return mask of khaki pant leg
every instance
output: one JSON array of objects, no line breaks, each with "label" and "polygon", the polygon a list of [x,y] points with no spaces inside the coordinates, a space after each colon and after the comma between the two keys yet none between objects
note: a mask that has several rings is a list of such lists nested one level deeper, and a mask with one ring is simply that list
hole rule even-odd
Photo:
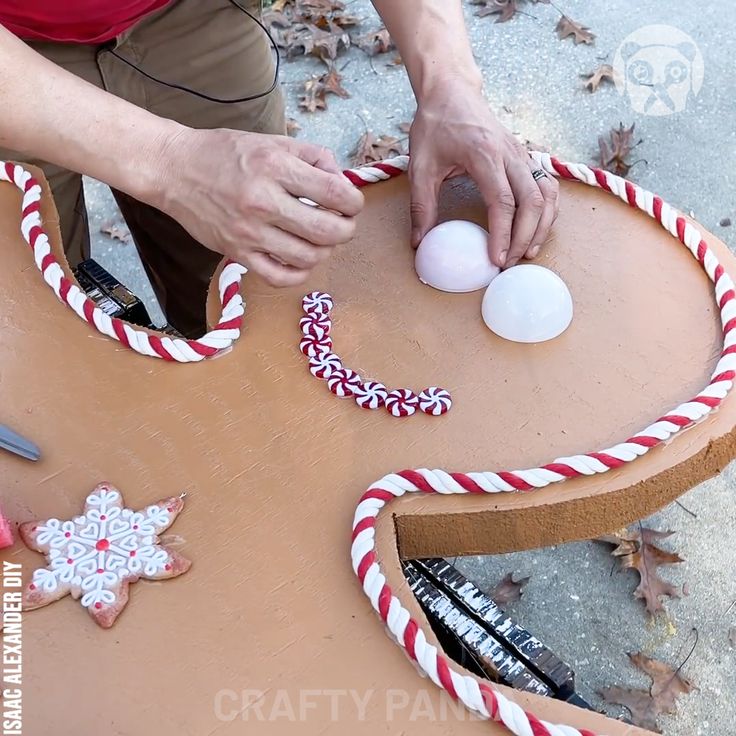
[{"label": "khaki pant leg", "polygon": [[[90,249],[89,228],[81,175],[45,161],[33,158],[15,150],[0,148],[0,159],[35,165],[42,169],[49,183],[59,215],[60,229],[64,250],[70,265],[75,266],[81,261],[89,257]],[[36,51],[55,63],[98,87],[102,87],[102,80],[95,58],[97,48],[93,46],[37,42],[28,43]]]},{"label": "khaki pant leg", "polygon": [[[188,87],[213,97],[230,99],[255,95],[268,89],[273,80],[274,64],[267,37],[254,21],[225,0],[181,0],[144,20],[117,41],[113,50],[151,75],[168,82]],[[123,193],[114,191],[160,302],[171,324],[186,336],[199,336],[206,328],[205,305],[210,279],[221,257],[202,246],[171,218]],[[284,102],[279,87],[267,96],[250,102],[228,104],[212,102],[150,80],[114,56],[110,49],[102,49],[97,57],[106,89],[157,114],[196,128],[226,128],[274,134],[285,134]],[[251,1],[243,4],[258,13],[258,3]]]}]

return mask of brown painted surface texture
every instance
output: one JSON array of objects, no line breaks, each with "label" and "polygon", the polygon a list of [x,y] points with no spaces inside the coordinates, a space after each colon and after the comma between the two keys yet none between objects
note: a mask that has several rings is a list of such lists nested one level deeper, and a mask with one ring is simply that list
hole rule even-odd
[{"label": "brown painted surface texture", "polygon": [[[454,471],[528,468],[561,456],[618,443],[704,386],[719,351],[719,326],[709,282],[687,251],[646,217],[610,196],[577,184],[562,184],[562,206],[554,242],[539,261],[568,281],[577,311],[571,329],[557,340],[540,346],[515,345],[492,336],[479,317],[481,296],[441,294],[419,284],[408,245],[408,188],[405,179],[369,187],[359,236],[300,290],[274,291],[247,276],[245,334],[229,355],[194,366],[173,365],[134,354],[95,332],[59,303],[43,283],[18,232],[20,193],[0,184],[0,387],[4,398],[1,420],[39,442],[45,454],[38,464],[0,456],[2,506],[14,522],[79,513],[91,488],[107,479],[135,508],[186,489],[187,507],[168,532],[193,568],[179,579],[131,587],[131,603],[111,631],[98,629],[77,602],[67,598],[24,617],[25,734],[503,734],[502,728],[441,711],[449,710],[434,688],[387,637],[350,571],[349,530],[358,497],[375,479],[405,467],[442,467]],[[497,494],[491,497],[405,497],[385,512],[379,525],[379,554],[390,582],[419,621],[425,621],[402,583],[395,532],[404,556],[496,552],[585,537],[612,529],[660,507],[734,456],[734,401],[672,443],[619,471],[527,494]],[[398,419],[339,400],[309,374],[297,348],[301,295],[314,287],[335,296],[333,334],[337,351],[351,368],[394,387],[441,385],[453,392],[453,411],[441,418]],[[548,720],[573,723],[612,736],[644,732],[559,703],[510,692],[511,696]],[[483,209],[473,189],[459,181],[446,189],[442,216],[482,220]],[[27,576],[43,558],[18,544],[3,557],[24,564]],[[726,268],[736,271],[734,260],[720,242],[707,236]],[[318,705],[299,714],[300,691],[320,691],[303,697]],[[47,197],[43,218],[51,232],[55,213]],[[256,690],[264,692],[260,707],[247,707]]]}]

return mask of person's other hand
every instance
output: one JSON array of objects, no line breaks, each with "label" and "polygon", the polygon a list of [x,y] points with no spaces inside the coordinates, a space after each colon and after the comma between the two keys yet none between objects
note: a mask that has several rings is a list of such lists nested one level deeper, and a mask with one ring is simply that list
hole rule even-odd
[{"label": "person's other hand", "polygon": [[491,112],[480,90],[476,86],[455,79],[435,88],[421,99],[410,133],[410,163],[412,231],[412,245],[416,247],[428,230],[436,224],[440,186],[445,179],[464,174],[470,175],[477,185],[488,209],[489,253],[492,261],[500,267],[513,267],[523,256],[533,258],[537,256],[558,213],[558,182],[548,175],[535,181],[531,173],[541,168],[529,156],[524,148]]},{"label": "person's other hand", "polygon": [[[225,130],[196,130],[184,128],[165,146],[161,164],[160,201],[156,205],[179,222],[190,234],[207,247],[244,265],[274,286],[292,286],[303,282],[315,266],[329,256],[337,245],[348,242],[355,234],[356,216],[363,207],[363,195],[342,174],[331,152],[322,147],[285,137]],[[299,196],[311,200],[321,207],[313,207],[299,201]]]}]

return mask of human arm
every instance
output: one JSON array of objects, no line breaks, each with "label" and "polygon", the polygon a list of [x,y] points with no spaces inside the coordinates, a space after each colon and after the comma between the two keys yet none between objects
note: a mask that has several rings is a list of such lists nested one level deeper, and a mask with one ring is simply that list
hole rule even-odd
[{"label": "human arm", "polygon": [[[246,265],[277,286],[303,282],[312,267],[328,255],[334,246],[352,238],[356,215],[362,207],[362,195],[343,178],[331,153],[320,147],[286,138],[226,130],[195,130],[157,116],[97,88],[48,61],[0,26],[0,58],[4,59],[0,77],[0,145],[96,178],[175,217],[202,244]],[[297,201],[300,196],[309,198],[326,209],[313,208]]]},{"label": "human arm", "polygon": [[531,171],[538,168],[512,134],[495,118],[483,96],[481,74],[473,58],[459,0],[372,0],[402,55],[417,101],[417,113],[410,132],[412,213],[412,244],[416,247],[423,236],[436,222],[439,190],[443,179],[466,173],[474,179],[487,205],[490,235],[489,249],[492,260],[499,266],[512,266],[523,256],[535,257],[546,239],[557,212],[558,187],[555,180],[546,176],[535,183]]}]

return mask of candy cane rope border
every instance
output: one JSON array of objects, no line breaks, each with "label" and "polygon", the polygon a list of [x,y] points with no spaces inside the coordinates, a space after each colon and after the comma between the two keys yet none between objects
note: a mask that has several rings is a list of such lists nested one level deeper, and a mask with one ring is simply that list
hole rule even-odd
[{"label": "candy cane rope border", "polygon": [[[614,174],[582,164],[563,163],[545,153],[531,152],[532,158],[549,174],[599,187],[648,214],[688,248],[714,284],[715,298],[720,310],[724,337],[723,351],[708,385],[695,396],[629,439],[606,450],[557,459],[539,468],[503,472],[449,473],[443,470],[407,470],[385,476],[364,493],[354,515],[352,553],[353,567],[368,598],[397,641],[432,681],[477,714],[500,722],[516,736],[596,736],[589,731],[542,721],[478,679],[455,672],[432,644],[388,586],[375,555],[375,520],[383,506],[407,492],[442,493],[489,493],[533,490],[574,477],[603,473],[632,461],[702,419],[721,404],[733,386],[736,375],[736,310],[734,284],[695,227],[661,198]],[[239,337],[245,306],[238,289],[246,267],[227,261],[219,279],[219,293],[223,311],[216,327],[197,341],[151,335],[103,312],[67,278],[52,252],[40,218],[41,187],[31,174],[16,163],[0,162],[0,180],[13,183],[23,192],[21,233],[33,252],[35,263],[57,297],[97,330],[141,354],[181,362],[196,362],[227,349]],[[409,156],[400,156],[343,173],[358,188],[400,175],[408,169]]]},{"label": "candy cane rope border", "polygon": [[35,178],[18,164],[0,161],[0,180],[15,184],[23,194],[22,207],[21,234],[32,250],[35,262],[44,279],[60,300],[76,312],[79,317],[92,325],[101,333],[119,341],[125,346],[141,354],[170,361],[185,362],[197,362],[217,354],[228,348],[238,339],[245,309],[244,301],[239,291],[242,276],[247,272],[246,268],[231,261],[227,262],[220,275],[218,284],[222,311],[218,324],[201,338],[194,340],[150,334],[104,312],[67,277],[51,250],[48,237],[43,228],[40,215],[41,186]]},{"label": "candy cane rope border", "polygon": [[[572,478],[603,473],[633,461],[705,417],[722,403],[731,389],[736,375],[736,303],[733,282],[695,227],[659,197],[618,176],[581,164],[562,163],[547,154],[534,152],[530,155],[547,172],[565,179],[580,181],[614,194],[630,205],[647,213],[688,248],[714,284],[715,298],[720,310],[723,332],[723,350],[708,385],[698,394],[623,442],[599,452],[559,458],[539,468],[501,472],[450,473],[443,470],[416,469],[389,474],[372,485],[361,498],[354,516],[351,553],[353,568],[370,602],[399,645],[433,682],[478,715],[501,723],[515,736],[596,736],[591,731],[543,721],[506,697],[486,682],[456,671],[428,640],[417,622],[393,593],[379,565],[375,545],[375,525],[378,514],[391,501],[411,492],[450,494],[528,491]],[[396,176],[408,168],[408,157],[403,156],[344,173],[357,187]]]}]

